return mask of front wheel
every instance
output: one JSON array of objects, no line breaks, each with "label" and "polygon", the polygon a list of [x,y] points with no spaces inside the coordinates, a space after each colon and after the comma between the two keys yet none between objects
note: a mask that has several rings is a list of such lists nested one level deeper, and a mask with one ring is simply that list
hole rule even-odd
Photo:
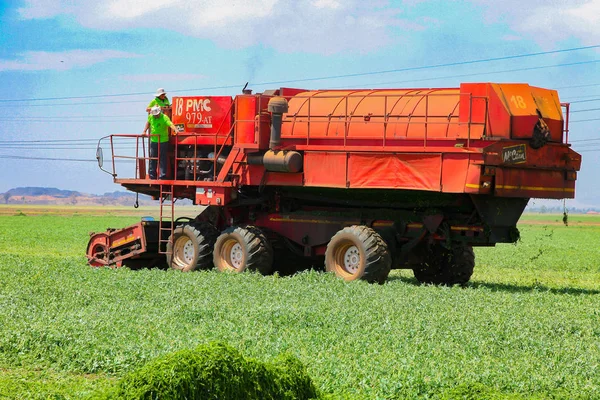
[{"label": "front wheel", "polygon": [[350,226],[338,231],[332,238],[327,246],[325,257],[325,266],[327,271],[334,272],[337,276],[349,281],[360,279],[370,282],[384,283],[391,269],[391,256],[386,243],[378,233],[366,226]]},{"label": "front wheel", "polygon": [[240,273],[246,270],[257,271],[264,275],[271,273],[273,266],[273,250],[270,243],[264,234],[259,228],[252,226],[244,227],[231,227],[225,230],[217,239],[214,246],[213,257],[213,261],[218,270]]},{"label": "front wheel", "polygon": [[173,268],[185,272],[192,271],[198,269],[208,269],[212,268],[212,249],[218,233],[215,227],[208,223],[202,223],[194,225],[188,224],[179,226],[174,230],[167,246],[167,264]]}]

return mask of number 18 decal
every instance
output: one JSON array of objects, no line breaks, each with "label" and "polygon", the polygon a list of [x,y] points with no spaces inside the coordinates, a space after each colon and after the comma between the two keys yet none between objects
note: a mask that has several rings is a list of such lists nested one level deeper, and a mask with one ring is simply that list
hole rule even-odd
[{"label": "number 18 decal", "polygon": [[518,96],[512,95],[514,96],[511,96],[510,100],[515,106],[516,107],[520,109],[524,109],[528,107],[527,106],[522,96]]}]

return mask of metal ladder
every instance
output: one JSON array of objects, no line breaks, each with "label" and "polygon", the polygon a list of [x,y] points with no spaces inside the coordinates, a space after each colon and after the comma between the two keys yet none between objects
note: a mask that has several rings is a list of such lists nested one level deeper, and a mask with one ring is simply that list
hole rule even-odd
[{"label": "metal ladder", "polygon": [[[160,195],[159,199],[160,203],[159,214],[159,246],[158,253],[168,255],[172,254],[168,249],[168,244],[171,243],[171,249],[174,247],[172,242],[174,229],[174,205],[175,201],[174,194],[174,184],[166,185],[160,184]],[[170,216],[170,222],[166,228],[164,218]],[[168,212],[170,207],[170,215]],[[165,215],[165,210],[167,214]],[[167,210],[164,208],[167,207]]]}]

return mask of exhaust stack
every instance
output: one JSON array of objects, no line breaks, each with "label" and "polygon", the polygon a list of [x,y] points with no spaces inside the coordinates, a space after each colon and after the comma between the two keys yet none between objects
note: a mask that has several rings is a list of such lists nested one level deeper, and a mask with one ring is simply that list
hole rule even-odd
[{"label": "exhaust stack", "polygon": [[272,113],[271,124],[270,140],[269,145],[270,150],[273,150],[280,145],[281,134],[282,118],[282,114],[288,112],[288,103],[286,99],[282,97],[274,97],[269,100],[268,106],[268,111]]}]

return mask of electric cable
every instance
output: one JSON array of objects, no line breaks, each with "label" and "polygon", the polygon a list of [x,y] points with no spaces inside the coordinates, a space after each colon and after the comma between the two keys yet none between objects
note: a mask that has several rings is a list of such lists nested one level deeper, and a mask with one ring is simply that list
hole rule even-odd
[{"label": "electric cable", "polygon": [[[531,67],[513,69],[496,71],[489,71],[474,73],[436,77],[423,78],[398,81],[379,82],[370,84],[371,87],[376,87],[373,85],[386,85],[402,83],[408,83],[455,78],[459,78],[483,75],[516,72],[535,70],[551,68],[571,66],[598,63],[600,60],[589,60],[591,61],[586,61],[570,63],[547,65],[543,66]],[[347,84],[343,86],[338,86],[330,87],[330,89],[335,89],[346,88]]]},{"label": "electric cable", "polygon": [[575,110],[570,110],[569,113],[588,112],[593,111],[599,111],[600,109],[600,108],[594,108],[592,109]]},{"label": "electric cable", "polygon": [[[251,86],[262,86],[275,84],[305,82],[345,78],[351,77],[375,75],[411,71],[430,69],[472,64],[482,63],[544,55],[599,48],[600,44],[578,47],[541,52],[521,54],[489,58],[454,62],[402,68],[386,70],[326,76],[275,81],[263,82],[257,83],[251,82]],[[150,95],[155,92],[138,92],[136,93],[127,93],[96,95],[55,97],[39,98],[9,99],[0,99],[1,102],[53,101],[56,100],[81,99],[119,97],[143,95]],[[225,85],[191,89],[175,90],[169,90],[172,93],[207,90],[236,88],[242,86],[239,84],[234,85]]]}]

